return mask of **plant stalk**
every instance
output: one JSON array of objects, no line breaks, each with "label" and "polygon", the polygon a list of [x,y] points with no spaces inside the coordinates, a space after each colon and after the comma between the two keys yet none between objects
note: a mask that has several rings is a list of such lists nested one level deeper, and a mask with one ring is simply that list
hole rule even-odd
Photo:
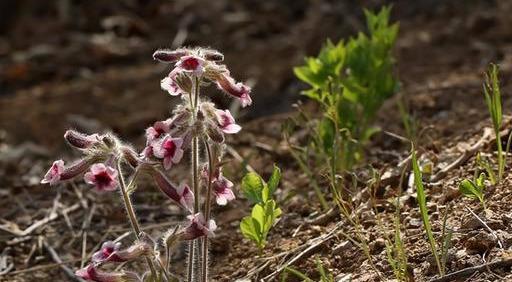
[{"label": "plant stalk", "polygon": [[[192,179],[194,198],[194,206],[193,210],[194,214],[198,213],[199,211],[200,196],[199,189],[199,177],[198,173],[199,153],[199,146],[198,137],[194,135],[192,142]],[[197,256],[195,248],[198,244],[197,239],[190,242],[188,250],[189,254],[188,262],[187,281],[192,282],[194,276],[194,272],[196,261],[196,256]],[[195,123],[197,118],[197,111],[199,91],[199,78],[195,77],[194,80],[192,92],[193,92],[193,98],[191,94],[190,103],[192,108],[192,112],[193,123]]]},{"label": "plant stalk", "polygon": [[[207,187],[206,198],[204,206],[205,219],[206,225],[209,222],[211,213],[211,203],[212,181],[214,169],[214,161],[212,151],[207,141],[204,141],[207,152],[208,158],[208,171],[209,169],[208,178],[208,182]],[[202,262],[201,267],[202,267],[201,271],[202,277],[201,282],[207,282],[208,276],[208,237],[209,236],[205,235],[202,240],[203,245],[202,248]]]},{"label": "plant stalk", "polygon": [[[121,167],[120,161],[118,161],[117,164],[118,176],[120,187],[121,192],[123,197],[124,204],[131,224],[132,229],[137,240],[140,240],[141,229],[139,224],[130,198],[128,194],[127,189]],[[146,261],[150,269],[152,276],[154,282],[156,277],[156,269],[151,259],[147,256],[145,256]],[[132,181],[136,180],[134,178]]]}]

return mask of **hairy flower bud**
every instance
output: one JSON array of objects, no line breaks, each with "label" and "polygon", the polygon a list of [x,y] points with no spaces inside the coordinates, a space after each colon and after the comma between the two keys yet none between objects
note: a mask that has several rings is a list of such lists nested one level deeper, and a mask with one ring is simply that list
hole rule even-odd
[{"label": "hairy flower bud", "polygon": [[210,49],[203,49],[201,52],[205,59],[208,60],[216,62],[220,62],[224,60],[224,55],[216,50]]},{"label": "hairy flower bud", "polygon": [[217,143],[223,143],[225,140],[224,135],[222,131],[217,125],[210,123],[208,123],[207,128],[207,134],[209,138],[213,141]]},{"label": "hairy flower bud", "polygon": [[141,257],[145,255],[149,255],[153,249],[149,243],[140,241],[136,242],[132,245],[126,249],[120,250],[121,243],[115,243],[111,241],[106,241],[102,246],[100,250],[93,255],[92,260],[94,262],[99,262],[103,263],[108,262],[124,262],[136,259]]},{"label": "hairy flower bud", "polygon": [[197,213],[197,214],[186,216],[190,220],[189,225],[185,229],[181,231],[180,236],[181,240],[193,240],[200,237],[205,236],[213,237],[214,235],[213,230],[214,232],[217,227],[214,220],[210,220],[207,224],[202,213]]},{"label": "hairy flower bud", "polygon": [[52,166],[41,181],[41,184],[45,184],[48,183],[52,186],[62,181],[68,180],[73,178],[81,174],[87,170],[96,160],[93,156],[88,158],[84,158],[66,167],[64,165],[64,161],[60,160],[55,161]]},{"label": "hairy flower bud", "polygon": [[153,170],[151,174],[155,182],[161,191],[171,199],[183,207],[190,211],[193,209],[194,199],[194,195],[190,188],[186,184],[182,183],[178,187],[169,181],[165,175],[161,172],[157,170]]},{"label": "hairy flower bud", "polygon": [[142,280],[135,273],[122,271],[120,272],[106,272],[98,270],[95,265],[89,264],[84,268],[80,269],[75,272],[75,275],[79,277],[88,281],[103,282],[141,282]]},{"label": "hairy flower bud", "polygon": [[237,97],[240,101],[243,107],[245,107],[252,104],[252,100],[250,96],[251,88],[241,83],[236,83],[233,78],[226,74],[221,74],[217,76],[217,86],[222,90],[228,94]]},{"label": "hairy flower bud", "polygon": [[113,136],[109,135],[104,135],[106,136],[103,136],[102,140],[107,147],[110,148],[114,148],[116,145],[116,140]]},{"label": "hairy flower bud", "polygon": [[136,152],[131,148],[127,146],[122,146],[121,148],[122,156],[131,167],[136,168],[139,164],[140,161],[138,156]]},{"label": "hairy flower bud", "polygon": [[74,130],[67,130],[65,134],[64,135],[65,140],[72,146],[79,149],[86,149],[92,147],[92,146],[100,141],[99,136],[98,134],[87,135],[76,131]]},{"label": "hairy flower bud", "polygon": [[157,60],[161,62],[169,63],[173,63],[177,61],[182,57],[189,54],[190,53],[186,50],[182,49],[173,50],[169,50],[161,49],[163,50],[158,50],[153,53],[153,59]]}]

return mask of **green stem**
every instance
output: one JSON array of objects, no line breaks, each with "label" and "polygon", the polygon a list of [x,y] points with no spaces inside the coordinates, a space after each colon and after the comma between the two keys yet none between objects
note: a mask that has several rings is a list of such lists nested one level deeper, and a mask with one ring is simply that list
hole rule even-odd
[{"label": "green stem", "polygon": [[[211,211],[211,201],[212,183],[213,173],[215,169],[214,166],[214,160],[212,152],[210,147],[207,141],[204,141],[207,152],[208,158],[208,168],[209,172],[205,204],[204,203],[205,221],[207,225],[210,219]],[[202,282],[207,282],[208,276],[208,237],[209,236],[205,235],[202,240],[203,244],[202,249],[202,265],[201,263],[202,271],[201,270],[202,277]]]},{"label": "green stem", "polygon": [[[120,188],[127,213],[135,236],[137,240],[140,240],[141,229],[139,224],[130,198],[128,194],[127,189],[121,167],[120,161],[117,162],[118,177],[120,185]],[[154,282],[156,278],[156,269],[151,259],[146,255],[146,261],[150,269],[152,276]],[[135,176],[130,183],[131,186],[135,180]]]},{"label": "green stem", "polygon": [[[198,165],[199,161],[199,150],[198,137],[194,135],[192,142],[192,176],[194,199],[194,206],[193,210],[194,214],[199,213],[199,205],[200,201],[199,186]],[[191,282],[193,280],[196,258],[195,247],[197,244],[197,240],[192,240],[189,245],[188,272],[187,281]],[[197,111],[199,91],[199,78],[195,77],[194,80],[192,92],[193,92],[193,98],[191,93],[190,102],[192,109],[192,115],[193,123],[195,124],[197,117]]]}]

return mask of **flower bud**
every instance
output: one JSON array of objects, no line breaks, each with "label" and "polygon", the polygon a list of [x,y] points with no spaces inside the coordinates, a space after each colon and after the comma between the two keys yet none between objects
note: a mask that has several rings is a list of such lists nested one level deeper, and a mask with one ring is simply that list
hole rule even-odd
[{"label": "flower bud", "polygon": [[92,147],[92,146],[100,141],[99,136],[98,134],[87,135],[76,131],[74,130],[67,130],[65,134],[64,135],[65,140],[72,146],[79,149],[86,149]]},{"label": "flower bud", "polygon": [[106,272],[98,270],[95,265],[90,264],[84,268],[80,269],[75,272],[75,275],[81,278],[89,281],[102,282],[139,282],[143,281],[138,277],[138,275],[132,272],[127,272],[123,271],[119,272]]},{"label": "flower bud", "polygon": [[177,61],[182,57],[189,54],[190,53],[186,50],[182,49],[179,49],[175,50],[158,50],[153,53],[153,59],[157,60],[161,62],[169,63],[173,63]]},{"label": "flower bud", "polygon": [[103,136],[102,140],[105,145],[109,148],[114,148],[116,144],[116,140],[111,136],[110,135],[107,135]]},{"label": "flower bud", "polygon": [[81,174],[87,170],[96,160],[93,156],[88,158],[84,158],[66,167],[64,165],[64,161],[60,160],[55,161],[52,166],[41,181],[41,184],[45,184],[48,183],[52,186],[62,181],[71,179]]},{"label": "flower bud", "polygon": [[169,181],[165,175],[161,172],[155,169],[151,173],[154,180],[160,190],[172,200],[176,202],[176,203],[190,211],[193,209],[194,199],[194,195],[190,188],[185,184],[181,183],[178,187]]},{"label": "flower bud", "polygon": [[236,97],[239,99],[243,107],[245,107],[252,104],[252,100],[250,96],[251,88],[241,83],[236,83],[233,78],[226,74],[220,74],[217,78],[217,86],[226,93]]},{"label": "flower bud", "polygon": [[216,50],[210,49],[205,49],[201,52],[205,59],[208,60],[216,62],[220,62],[224,60],[224,55]]},{"label": "flower bud", "polygon": [[92,260],[94,262],[99,262],[103,263],[108,262],[124,262],[133,260],[149,254],[151,253],[153,249],[151,245],[147,242],[139,241],[135,243],[126,249],[120,250],[121,243],[115,243],[111,241],[108,241],[103,244],[101,249],[93,255]]},{"label": "flower bud", "polygon": [[174,81],[178,87],[182,90],[187,93],[191,93],[192,89],[192,81],[189,76],[184,73],[180,72],[174,77]]},{"label": "flower bud", "polygon": [[213,141],[217,143],[223,143],[225,140],[224,135],[220,128],[216,125],[214,124],[208,123],[207,128],[207,134],[209,138]]},{"label": "flower bud", "polygon": [[213,231],[217,228],[214,220],[210,220],[207,224],[202,213],[198,213],[187,217],[190,222],[186,228],[180,232],[180,240],[193,240],[200,237],[204,236],[208,236],[213,237],[214,235]]},{"label": "flower bud", "polygon": [[134,168],[136,168],[139,164],[140,161],[138,156],[136,152],[131,148],[127,146],[122,146],[121,149],[122,155],[125,160]]}]

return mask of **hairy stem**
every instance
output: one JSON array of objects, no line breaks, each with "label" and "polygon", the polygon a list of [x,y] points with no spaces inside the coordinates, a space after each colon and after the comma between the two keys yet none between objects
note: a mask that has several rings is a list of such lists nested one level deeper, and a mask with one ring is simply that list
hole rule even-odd
[{"label": "hairy stem", "polygon": [[[208,225],[210,219],[211,211],[211,197],[212,183],[213,173],[215,169],[214,166],[214,160],[211,149],[207,141],[204,141],[207,152],[208,158],[208,172],[209,170],[207,188],[205,204],[204,205],[205,221]],[[202,262],[201,267],[202,267],[201,271],[202,277],[201,282],[207,282],[208,276],[208,238],[206,234],[201,242],[203,243],[202,250]]]},{"label": "hairy stem", "polygon": [[[130,198],[128,194],[127,189],[121,167],[120,161],[118,161],[117,164],[118,176],[120,187],[121,192],[123,197],[124,204],[131,224],[132,229],[137,240],[140,240],[141,229],[139,224]],[[156,278],[156,269],[151,259],[146,256],[146,261],[150,269],[152,276],[154,282]],[[135,177],[130,184],[131,186],[135,179]]]},{"label": "hairy stem", "polygon": [[[194,135],[192,142],[192,179],[194,198],[194,208],[193,210],[194,214],[198,213],[199,211],[200,195],[199,190],[199,177],[198,173],[199,153],[199,146],[198,137]],[[196,239],[189,243],[188,254],[189,255],[188,262],[187,281],[191,282],[194,276],[194,272],[196,261],[196,253],[195,246],[199,244]],[[193,98],[191,94],[190,103],[192,108],[192,112],[193,123],[195,123],[197,118],[197,113],[199,90],[199,78],[195,77],[194,80],[192,92],[193,92]]]}]

